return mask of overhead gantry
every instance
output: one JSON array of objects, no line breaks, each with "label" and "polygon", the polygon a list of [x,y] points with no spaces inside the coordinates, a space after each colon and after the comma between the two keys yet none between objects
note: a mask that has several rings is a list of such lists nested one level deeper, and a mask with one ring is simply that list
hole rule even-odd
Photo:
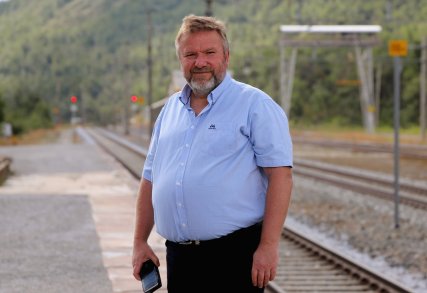
[{"label": "overhead gantry", "polygon": [[[324,47],[328,48],[347,47],[351,47],[355,48],[357,63],[357,70],[360,81],[360,100],[364,126],[367,132],[374,133],[376,124],[375,113],[376,109],[374,95],[373,60],[372,48],[379,43],[377,35],[382,30],[381,26],[375,25],[280,25],[281,34],[280,47],[280,84],[281,104],[288,116],[291,108],[291,101],[293,85],[298,48],[307,47],[315,48]],[[287,55],[288,47],[291,52],[289,59]]]}]

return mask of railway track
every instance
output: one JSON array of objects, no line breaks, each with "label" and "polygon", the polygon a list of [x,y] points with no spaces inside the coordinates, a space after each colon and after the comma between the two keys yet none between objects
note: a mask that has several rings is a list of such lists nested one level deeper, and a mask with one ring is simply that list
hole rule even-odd
[{"label": "railway track", "polygon": [[[294,173],[302,176],[307,177],[343,188],[351,190],[368,195],[391,201],[394,201],[394,181],[390,178],[384,178],[374,174],[361,173],[360,171],[351,171],[347,168],[340,168],[334,165],[299,159],[294,159]],[[420,183],[408,182],[400,181],[400,192],[399,201],[403,204],[420,209],[427,210],[427,186]]]},{"label": "railway track", "polygon": [[[307,236],[286,225],[283,230],[280,246],[280,264],[275,281],[268,285],[266,292],[272,293],[295,292],[389,292],[412,292],[402,285],[357,263],[353,260],[344,256],[333,249],[321,244]],[[87,130],[92,138],[105,150],[112,155],[139,180],[144,159],[147,153],[147,149],[136,145],[113,133],[100,129]]]}]

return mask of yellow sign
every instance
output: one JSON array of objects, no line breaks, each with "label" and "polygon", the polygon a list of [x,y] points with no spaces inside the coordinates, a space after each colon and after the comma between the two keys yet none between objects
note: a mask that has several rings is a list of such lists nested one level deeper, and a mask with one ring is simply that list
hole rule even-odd
[{"label": "yellow sign", "polygon": [[373,105],[368,105],[367,110],[369,111],[367,112],[374,113],[376,111],[376,107]]},{"label": "yellow sign", "polygon": [[388,47],[389,55],[393,57],[400,57],[407,56],[408,50],[408,44],[406,40],[390,40],[388,44]]}]

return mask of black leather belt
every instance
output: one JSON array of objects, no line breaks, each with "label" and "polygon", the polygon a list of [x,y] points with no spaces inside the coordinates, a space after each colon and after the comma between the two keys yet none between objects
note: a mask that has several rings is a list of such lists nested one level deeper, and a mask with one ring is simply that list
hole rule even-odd
[{"label": "black leather belt", "polygon": [[178,242],[178,244],[183,245],[200,245],[201,243],[201,241],[197,240],[189,240],[191,241]]},{"label": "black leather belt", "polygon": [[237,240],[241,238],[249,235],[253,233],[260,233],[262,226],[262,221],[251,226],[237,230],[227,235],[217,238],[209,240],[191,240],[179,242],[175,242],[167,240],[165,245],[169,245],[177,247],[182,247],[203,246],[214,245],[224,243],[228,241]]}]

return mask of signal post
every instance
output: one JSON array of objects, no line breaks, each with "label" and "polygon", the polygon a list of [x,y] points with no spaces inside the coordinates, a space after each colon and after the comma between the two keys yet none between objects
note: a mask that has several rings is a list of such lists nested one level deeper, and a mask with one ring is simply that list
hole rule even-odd
[{"label": "signal post", "polygon": [[399,228],[399,203],[400,199],[399,194],[399,172],[400,174],[399,165],[400,154],[399,141],[400,119],[400,80],[402,69],[403,69],[401,57],[407,56],[408,49],[408,45],[406,40],[390,40],[388,46],[389,55],[393,57],[394,71],[393,78],[394,76],[394,98],[393,102],[394,106],[394,170],[394,191],[395,213],[395,229]]},{"label": "signal post", "polygon": [[71,117],[70,122],[72,125],[77,124],[79,119],[76,114],[78,110],[77,101],[78,103],[78,98],[75,96],[70,97],[70,99],[71,104],[70,107]]}]

